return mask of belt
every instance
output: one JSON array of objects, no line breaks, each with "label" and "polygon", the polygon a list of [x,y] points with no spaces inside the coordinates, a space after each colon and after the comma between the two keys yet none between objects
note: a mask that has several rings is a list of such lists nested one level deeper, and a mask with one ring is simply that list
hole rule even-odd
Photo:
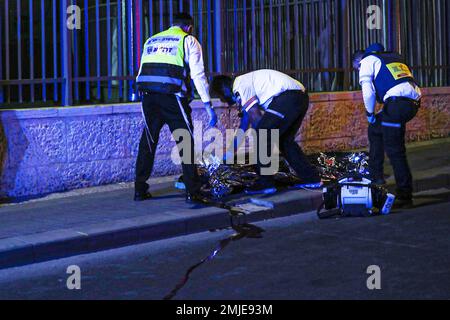
[{"label": "belt", "polygon": [[164,93],[156,91],[152,91],[143,89],[144,90],[140,90],[140,92],[144,95],[150,95],[154,94],[165,95],[176,95],[176,93]]},{"label": "belt", "polygon": [[420,101],[409,98],[403,97],[388,97],[390,98],[386,99],[385,103],[400,102],[408,102],[412,103],[417,106],[420,106]]}]

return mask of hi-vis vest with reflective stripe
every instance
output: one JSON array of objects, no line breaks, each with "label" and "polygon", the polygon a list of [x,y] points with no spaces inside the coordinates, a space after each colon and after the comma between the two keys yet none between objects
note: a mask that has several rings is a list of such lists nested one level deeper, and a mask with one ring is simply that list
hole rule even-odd
[{"label": "hi-vis vest with reflective stripe", "polygon": [[378,102],[383,103],[384,96],[386,95],[388,91],[397,85],[406,82],[416,82],[407,64],[403,60],[401,56],[397,53],[393,52],[384,52],[380,53],[374,53],[368,54],[365,56],[373,55],[381,60],[382,65],[378,74],[374,80],[374,85],[376,92]]},{"label": "hi-vis vest with reflective stripe", "polygon": [[184,39],[188,34],[178,27],[173,27],[152,37],[145,42],[139,74],[136,80],[139,88],[141,90],[163,93],[178,93],[182,91],[183,85],[188,77],[188,70],[184,60],[185,56],[184,47]]}]

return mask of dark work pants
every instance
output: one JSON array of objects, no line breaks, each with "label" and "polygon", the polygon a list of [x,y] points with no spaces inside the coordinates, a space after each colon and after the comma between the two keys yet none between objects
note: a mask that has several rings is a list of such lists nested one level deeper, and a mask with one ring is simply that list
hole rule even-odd
[{"label": "dark work pants", "polygon": [[[320,179],[317,169],[310,164],[302,150],[295,140],[307,111],[309,106],[309,98],[308,94],[301,91],[287,91],[274,98],[268,108],[280,114],[278,115],[266,111],[259,123],[257,129],[268,129],[267,142],[267,155],[270,155],[271,141],[270,129],[279,129],[280,142],[279,147],[281,153],[285,158],[289,164],[294,170],[299,178],[306,182],[318,182]],[[263,166],[261,163],[258,149],[258,167],[260,171]],[[258,138],[258,148],[261,148],[260,139],[260,132],[256,129]],[[262,176],[263,181],[271,178]]]},{"label": "dark work pants", "polygon": [[369,163],[371,178],[375,180],[384,178],[384,158],[386,153],[390,161],[393,168],[397,187],[397,198],[407,200],[412,199],[412,175],[407,160],[405,142],[405,137],[406,123],[416,116],[420,104],[412,101],[395,101],[393,102],[387,102],[384,106],[383,111],[378,114],[376,123],[369,126],[368,132],[370,147],[370,159]]},{"label": "dark work pants", "polygon": [[[194,161],[194,143],[192,134],[193,130],[191,115],[191,109],[186,98],[178,98],[173,94],[147,93],[143,95],[142,109],[144,115],[145,125],[140,142],[138,155],[136,163],[136,173],[135,188],[137,192],[146,192],[148,188],[146,181],[150,178],[152,171],[160,132],[164,124],[167,124],[172,133],[178,129],[183,129],[189,132],[190,139],[186,144],[191,148],[191,157],[187,163],[182,162],[183,176],[187,191],[194,194],[198,192],[201,186],[200,182]],[[177,144],[185,142],[180,138]],[[184,155],[180,151],[180,157]]]}]

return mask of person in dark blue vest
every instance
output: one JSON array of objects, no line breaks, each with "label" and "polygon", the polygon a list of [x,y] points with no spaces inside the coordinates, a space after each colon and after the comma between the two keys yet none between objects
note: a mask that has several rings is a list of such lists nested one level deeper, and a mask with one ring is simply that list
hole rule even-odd
[{"label": "person in dark blue vest", "polygon": [[[409,67],[400,55],[395,52],[387,52],[381,44],[375,43],[370,46],[364,51],[357,51],[353,57],[353,67],[359,71],[359,82],[362,87],[363,97],[369,124],[368,132],[370,148],[370,156],[369,167],[372,180],[377,184],[385,184],[384,175],[384,157],[385,151],[393,168],[397,186],[396,194],[397,198],[395,208],[407,208],[412,207],[412,175],[407,160],[405,142],[405,124],[415,117],[420,107],[421,91],[411,72]],[[384,105],[380,112],[375,113],[376,101]]]}]

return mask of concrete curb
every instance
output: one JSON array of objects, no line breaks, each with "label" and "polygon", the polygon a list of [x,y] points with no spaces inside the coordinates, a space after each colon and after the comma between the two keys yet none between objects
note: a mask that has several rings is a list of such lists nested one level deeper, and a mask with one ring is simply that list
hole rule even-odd
[{"label": "concrete curb", "polygon": [[[169,215],[163,219],[151,215],[86,226],[75,229],[63,229],[23,236],[0,239],[0,269],[8,268],[41,262],[71,256],[99,251],[158,240],[212,230],[230,227],[230,216],[227,211],[219,208],[212,208],[205,214],[193,217],[177,214]],[[322,201],[321,192],[309,192],[287,191],[270,197],[270,201],[274,202],[276,208],[257,212],[253,212],[246,217],[246,222],[253,222],[309,212],[317,209]],[[415,192],[433,189],[450,187],[450,174],[442,174],[437,176],[423,179],[414,182]]]},{"label": "concrete curb", "polygon": [[433,177],[429,177],[417,180],[414,181],[413,186],[415,192],[419,192],[428,190],[433,189],[445,188],[450,186],[450,173],[445,173],[447,174],[440,174],[438,175]]},{"label": "concrete curb", "polygon": [[[437,175],[430,177],[426,177],[419,179],[413,181],[413,191],[416,193],[429,190],[444,188],[450,187],[450,173],[441,173]],[[387,189],[391,192],[395,193],[396,186],[394,182],[388,182]]]},{"label": "concrete curb", "polygon": [[[8,268],[41,262],[71,256],[153,241],[212,230],[230,227],[230,216],[227,211],[219,208],[213,208],[203,215],[193,217],[178,215],[169,215],[165,220],[155,221],[155,217],[151,215],[140,217],[87,226],[75,229],[63,229],[23,236],[0,239],[0,269]],[[253,212],[247,216],[247,222],[253,222],[307,212],[317,209],[321,201],[321,193],[300,193],[293,191],[278,194],[275,198],[275,209]]]}]

